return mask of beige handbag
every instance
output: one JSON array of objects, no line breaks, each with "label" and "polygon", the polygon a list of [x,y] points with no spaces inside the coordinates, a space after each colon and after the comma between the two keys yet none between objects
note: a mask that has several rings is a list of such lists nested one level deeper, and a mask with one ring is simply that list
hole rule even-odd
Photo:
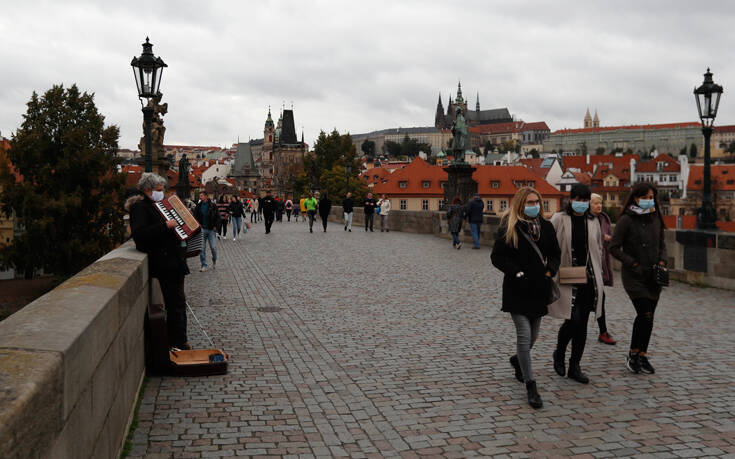
[{"label": "beige handbag", "polygon": [[559,267],[559,283],[567,285],[570,284],[587,284],[587,270],[586,266],[579,266],[575,267]]}]

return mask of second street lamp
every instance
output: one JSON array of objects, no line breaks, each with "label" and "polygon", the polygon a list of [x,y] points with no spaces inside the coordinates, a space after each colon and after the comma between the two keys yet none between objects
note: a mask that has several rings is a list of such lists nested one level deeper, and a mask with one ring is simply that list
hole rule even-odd
[{"label": "second street lamp", "polygon": [[711,184],[710,157],[710,141],[713,130],[713,125],[718,109],[720,98],[723,92],[722,86],[714,84],[709,67],[704,75],[704,81],[702,85],[694,90],[695,97],[699,116],[702,123],[702,128],[704,139],[704,161],[703,194],[702,206],[698,212],[697,225],[699,229],[716,230],[716,212],[712,201]]},{"label": "second street lamp", "polygon": [[152,172],[152,154],[151,125],[153,117],[153,107],[143,103],[142,99],[149,100],[159,94],[159,91],[163,68],[167,66],[160,57],[154,56],[152,50],[152,44],[146,36],[146,42],[142,44],[143,51],[140,57],[134,57],[131,62],[133,69],[139,97],[141,101],[142,109],[144,116],[145,156],[145,172]]}]

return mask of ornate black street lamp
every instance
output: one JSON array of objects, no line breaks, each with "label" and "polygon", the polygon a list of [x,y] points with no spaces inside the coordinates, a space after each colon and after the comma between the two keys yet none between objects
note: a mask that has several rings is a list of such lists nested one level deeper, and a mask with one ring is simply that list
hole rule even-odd
[{"label": "ornate black street lamp", "polygon": [[133,69],[138,92],[142,107],[144,118],[145,154],[145,172],[152,172],[152,153],[151,126],[154,109],[148,103],[144,104],[142,98],[149,100],[159,94],[160,85],[163,68],[167,66],[160,57],[153,56],[152,45],[146,36],[146,42],[142,44],[143,51],[140,57],[134,57],[131,62]]},{"label": "ornate black street lamp", "polygon": [[716,222],[716,211],[713,205],[711,189],[710,154],[710,140],[713,130],[713,125],[718,109],[720,98],[723,92],[722,86],[714,84],[709,67],[704,75],[704,81],[702,85],[694,90],[699,116],[702,122],[704,139],[704,172],[703,195],[702,207],[698,210],[698,228],[710,230],[717,229]]},{"label": "ornate black street lamp", "polygon": [[352,169],[352,165],[348,162],[346,162],[345,166],[344,166],[347,184],[347,191],[349,194],[350,190],[350,178]]}]

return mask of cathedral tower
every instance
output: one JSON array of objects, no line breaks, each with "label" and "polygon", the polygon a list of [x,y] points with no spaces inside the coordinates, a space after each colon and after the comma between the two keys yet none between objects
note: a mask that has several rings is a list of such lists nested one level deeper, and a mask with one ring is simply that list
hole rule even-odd
[{"label": "cathedral tower", "polygon": [[597,110],[595,110],[595,114],[593,120],[593,126],[594,128],[598,128],[600,127],[600,123],[598,115]]},{"label": "cathedral tower", "polygon": [[592,118],[590,114],[589,108],[588,107],[584,118],[584,127],[585,129],[594,127],[593,126],[593,123]]},{"label": "cathedral tower", "polygon": [[441,98],[441,94],[439,94],[435,117],[435,127],[439,129],[446,128],[446,121],[444,113],[444,110]]}]

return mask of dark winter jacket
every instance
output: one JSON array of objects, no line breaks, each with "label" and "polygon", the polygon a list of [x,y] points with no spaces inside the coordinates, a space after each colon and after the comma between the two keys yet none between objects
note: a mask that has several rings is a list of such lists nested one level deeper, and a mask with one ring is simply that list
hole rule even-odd
[{"label": "dark winter jacket", "polygon": [[601,212],[597,217],[600,223],[603,244],[602,249],[602,274],[603,284],[606,286],[613,286],[614,281],[614,277],[611,258],[609,248],[611,241],[604,241],[605,234],[606,235],[612,236],[612,225],[609,217],[605,212]]},{"label": "dark winter jacket", "polygon": [[353,206],[354,206],[352,197],[348,197],[350,198],[345,198],[342,203],[343,211],[343,212],[348,213],[354,212],[353,211]]},{"label": "dark winter jacket", "polygon": [[457,204],[452,204],[449,208],[446,215],[448,222],[448,228],[450,233],[458,233],[461,231],[462,223],[466,215],[465,207]]},{"label": "dark winter jacket", "polygon": [[[545,275],[548,270],[553,278],[559,268],[561,253],[553,225],[541,217],[541,235],[536,244],[546,259],[545,265],[530,243],[522,234],[518,234],[518,247],[514,248],[505,242],[506,226],[501,226],[497,233],[491,259],[494,266],[501,270],[504,274],[502,300],[502,311],[532,317],[541,317],[548,313],[547,303],[553,280]],[[525,222],[519,222],[515,230],[527,232],[527,226]],[[521,271],[525,274],[520,278],[515,276]]]},{"label": "dark winter jacket", "polygon": [[325,218],[329,216],[331,209],[332,203],[331,205],[331,200],[327,197],[322,197],[319,201],[318,207],[319,215],[323,218]]},{"label": "dark winter jacket", "polygon": [[231,202],[228,208],[229,213],[234,217],[242,217],[244,213],[244,206],[242,202],[240,201],[235,201]]},{"label": "dark winter jacket", "polygon": [[484,204],[480,198],[473,198],[467,205],[467,218],[470,223],[481,224],[483,221],[483,216]]},{"label": "dark winter jacket", "polygon": [[193,215],[202,226],[203,229],[212,230],[217,230],[220,225],[220,215],[216,204],[213,200],[209,199],[208,204],[209,202],[207,214],[208,225],[204,226],[204,216],[202,211],[202,207],[203,201],[200,201],[196,206],[194,210]]},{"label": "dark winter jacket", "polygon": [[610,253],[622,262],[622,279],[624,288],[631,299],[641,298],[658,299],[662,288],[656,283],[653,277],[653,266],[662,261],[666,262],[667,257],[664,234],[664,229],[658,216],[657,211],[649,214],[639,215],[627,208],[616,224],[613,238],[610,245]]},{"label": "dark winter jacket", "polygon": [[373,198],[366,198],[364,202],[364,213],[367,214],[374,214],[377,203],[376,205],[376,200]]},{"label": "dark winter jacket", "polygon": [[151,276],[158,279],[176,277],[189,274],[186,258],[186,248],[175,234],[173,229],[168,228],[163,218],[154,207],[153,202],[146,195],[138,195],[130,198],[126,201],[125,208],[129,211],[131,232],[136,245],[136,249],[149,255],[149,271]]},{"label": "dark winter jacket", "polygon": [[277,205],[273,197],[269,195],[265,196],[267,197],[262,198],[261,203],[261,207],[263,215],[272,216],[274,213]]}]

